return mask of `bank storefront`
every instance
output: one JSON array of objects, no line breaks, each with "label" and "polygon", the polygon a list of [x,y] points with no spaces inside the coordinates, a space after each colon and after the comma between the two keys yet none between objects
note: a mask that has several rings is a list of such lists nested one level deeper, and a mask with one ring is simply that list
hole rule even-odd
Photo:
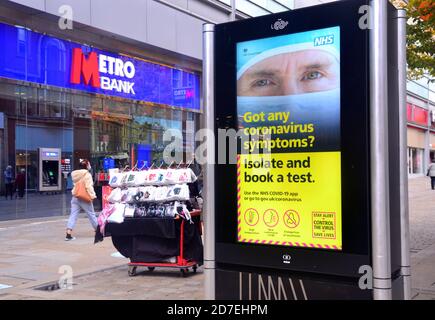
[{"label": "bank storefront", "polygon": [[[83,158],[90,159],[97,189],[108,181],[108,169],[157,164],[162,161],[164,147],[171,142],[163,140],[166,129],[178,129],[183,135],[183,150],[185,160],[191,159],[194,151],[194,140],[193,133],[199,124],[200,104],[200,74],[120,53],[105,51],[79,43],[53,37],[24,28],[0,23],[0,165],[2,169],[0,219],[27,217],[31,211],[37,216],[29,202],[34,201],[36,208],[40,204],[39,197],[53,197],[53,208],[48,210],[48,215],[66,214],[71,184],[68,178],[75,165]],[[25,196],[21,199],[5,200],[5,185],[4,170],[11,165],[15,179],[21,174],[25,175]]]}]

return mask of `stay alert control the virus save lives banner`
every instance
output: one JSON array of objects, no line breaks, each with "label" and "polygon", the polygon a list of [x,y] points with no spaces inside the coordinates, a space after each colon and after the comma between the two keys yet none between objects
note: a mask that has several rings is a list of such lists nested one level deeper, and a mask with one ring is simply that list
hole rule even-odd
[{"label": "stay alert control the virus save lives banner", "polygon": [[342,250],[341,165],[340,130],[340,27],[324,29],[237,43],[237,102],[238,122],[242,140],[241,151],[237,158],[238,236],[238,242],[246,243]]}]

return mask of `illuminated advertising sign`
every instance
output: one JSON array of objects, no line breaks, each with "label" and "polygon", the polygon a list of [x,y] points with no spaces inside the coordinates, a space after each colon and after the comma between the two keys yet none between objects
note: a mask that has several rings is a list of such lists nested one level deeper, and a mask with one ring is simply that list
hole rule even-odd
[{"label": "illuminated advertising sign", "polygon": [[112,53],[85,45],[52,37],[23,28],[0,23],[0,77],[32,82],[47,85],[136,100],[150,102],[194,110],[200,110],[200,82],[198,74],[193,73],[121,54]]},{"label": "illuminated advertising sign", "polygon": [[238,126],[242,133],[243,144],[238,159],[238,241],[256,244],[290,246],[338,250],[342,249],[342,236],[340,124],[340,27],[323,29],[237,43],[237,106]]},{"label": "illuminated advertising sign", "polygon": [[115,160],[112,158],[104,158],[103,163],[103,167],[105,171],[106,169],[106,171],[110,169],[115,168]]},{"label": "illuminated advertising sign", "polygon": [[189,87],[190,88],[186,88],[176,89],[174,91],[173,97],[174,95],[174,104],[177,105],[189,104],[194,98],[195,97],[195,93],[194,89]]},{"label": "illuminated advertising sign", "polygon": [[[215,175],[215,213],[216,263],[226,270],[228,266],[276,269],[356,277],[360,265],[370,265],[371,258],[370,245],[370,162],[369,71],[368,30],[360,28],[360,7],[369,3],[365,0],[341,1],[233,22],[215,25],[213,58],[214,64],[214,113],[216,156]],[[223,132],[228,143],[222,143]]]},{"label": "illuminated advertising sign", "polygon": [[58,153],[56,152],[44,152],[44,156],[47,157],[53,157],[57,158],[58,157]]},{"label": "illuminated advertising sign", "polygon": [[135,96],[134,86],[134,82],[112,78],[113,75],[122,78],[133,79],[135,75],[135,69],[134,64],[130,61],[123,62],[123,60],[102,54],[98,55],[94,52],[92,52],[86,57],[81,48],[73,48],[71,78],[71,83],[80,85],[82,77],[84,83],[93,87],[112,91],[121,92]]}]

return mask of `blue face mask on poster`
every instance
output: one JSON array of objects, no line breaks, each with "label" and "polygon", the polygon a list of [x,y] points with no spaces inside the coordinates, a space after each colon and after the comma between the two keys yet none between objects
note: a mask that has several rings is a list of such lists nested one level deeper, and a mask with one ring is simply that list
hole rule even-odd
[{"label": "blue face mask on poster", "polygon": [[313,123],[317,126],[330,126],[339,125],[340,119],[340,88],[331,90],[293,95],[279,96],[242,96],[237,98],[238,114],[242,115],[247,112],[258,113],[263,112],[267,113],[276,112],[290,112],[289,122],[294,122]]}]

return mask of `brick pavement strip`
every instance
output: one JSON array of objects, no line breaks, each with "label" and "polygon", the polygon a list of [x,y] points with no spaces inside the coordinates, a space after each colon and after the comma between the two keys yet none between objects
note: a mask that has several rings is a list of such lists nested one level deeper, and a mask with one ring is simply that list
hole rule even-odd
[{"label": "brick pavement strip", "polygon": [[[127,259],[112,257],[112,253],[116,252],[109,237],[102,243],[94,245],[91,228],[87,219],[81,218],[78,223],[75,235],[78,239],[72,242],[63,241],[66,217],[51,217],[49,218],[20,220],[0,222],[0,284],[12,285],[12,288],[0,289],[0,299],[63,299],[67,300],[86,299],[203,299],[204,274],[200,267],[198,273],[182,278],[178,269],[157,268],[153,273],[139,267],[137,277],[128,277],[127,272]],[[435,300],[435,192],[430,189],[429,179],[425,177],[409,179],[410,228],[413,299]],[[35,290],[35,288],[52,283],[56,283],[61,275],[58,272],[61,265],[70,265],[74,271],[73,289],[49,291]]]}]

